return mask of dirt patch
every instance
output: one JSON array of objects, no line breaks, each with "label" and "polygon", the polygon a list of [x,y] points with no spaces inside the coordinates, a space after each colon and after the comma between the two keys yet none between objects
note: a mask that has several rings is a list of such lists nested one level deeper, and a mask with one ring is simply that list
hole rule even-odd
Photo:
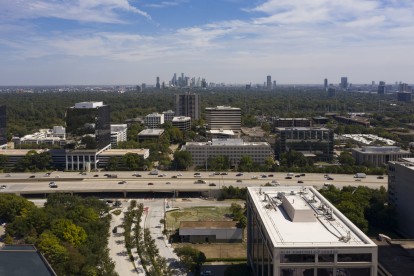
[{"label": "dirt patch", "polygon": [[217,258],[226,259],[236,258],[238,259],[247,257],[247,248],[245,243],[235,243],[225,244],[219,243],[221,244],[174,244],[173,247],[180,247],[185,245],[189,245],[194,248],[198,249],[206,255],[207,259]]}]

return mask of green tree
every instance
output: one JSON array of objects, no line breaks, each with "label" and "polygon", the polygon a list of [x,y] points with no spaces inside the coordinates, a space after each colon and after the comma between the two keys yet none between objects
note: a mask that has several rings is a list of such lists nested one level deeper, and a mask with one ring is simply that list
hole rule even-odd
[{"label": "green tree", "polygon": [[174,169],[179,170],[185,170],[189,167],[193,165],[191,153],[187,151],[176,151],[173,156],[173,165]]},{"label": "green tree", "polygon": [[355,165],[355,160],[351,154],[347,152],[341,152],[340,156],[339,157],[339,161],[342,165],[346,165],[351,166]]},{"label": "green tree", "polygon": [[204,253],[190,246],[184,246],[182,247],[178,247],[174,249],[174,251],[180,259],[181,262],[188,272],[189,271],[194,272],[198,271],[202,264],[206,261],[206,257]]},{"label": "green tree", "polygon": [[52,159],[50,153],[48,152],[37,153],[37,152],[33,150],[28,152],[25,156],[16,163],[14,171],[36,171],[49,169],[51,166]]},{"label": "green tree", "polygon": [[68,257],[68,253],[66,249],[63,245],[60,244],[60,240],[52,233],[49,231],[45,231],[45,232],[41,234],[39,238],[39,242],[37,246],[41,252],[45,255],[49,262],[53,264],[61,263],[66,261]]},{"label": "green tree", "polygon": [[254,167],[253,160],[250,155],[245,155],[241,157],[238,168],[239,171],[251,172],[252,171]]},{"label": "green tree", "polygon": [[0,154],[0,169],[4,169],[4,168],[7,163],[9,159],[9,157],[5,155]]},{"label": "green tree", "polygon": [[82,227],[78,226],[71,221],[72,220],[64,219],[59,219],[57,220],[52,222],[52,232],[58,237],[68,242],[74,246],[76,247],[80,245],[86,241],[87,235],[85,231]]}]

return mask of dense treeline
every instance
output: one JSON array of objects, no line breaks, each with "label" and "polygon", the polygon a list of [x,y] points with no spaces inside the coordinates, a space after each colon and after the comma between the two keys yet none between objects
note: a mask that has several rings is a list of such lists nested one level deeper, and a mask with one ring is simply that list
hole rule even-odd
[{"label": "dense treeline", "polygon": [[61,194],[50,194],[44,208],[38,208],[31,202],[21,197],[10,194],[1,194],[0,199],[0,220],[7,223],[6,230],[5,242],[10,244],[19,243],[35,244],[44,255],[54,270],[59,275],[117,275],[114,269],[114,264],[110,259],[107,246],[108,240],[110,220],[109,210],[105,203],[95,198],[83,198]]},{"label": "dense treeline", "polygon": [[[397,102],[394,95],[381,95],[366,93],[360,93],[338,92],[336,97],[330,99],[324,90],[308,89],[281,88],[276,91],[267,91],[236,89],[223,89],[195,91],[201,95],[201,107],[203,112],[207,106],[228,105],[242,108],[242,123],[247,126],[254,126],[258,124],[254,117],[258,116],[304,117],[320,115],[330,111],[339,113],[354,112],[373,112],[372,126],[392,127],[398,127],[414,121],[414,103]],[[154,112],[160,112],[174,108],[174,94],[182,91],[170,90],[156,91],[156,90],[141,93],[131,92],[121,94],[112,92],[65,92],[53,93],[49,92],[39,93],[6,93],[0,94],[0,104],[7,104],[9,134],[20,136],[41,128],[49,128],[55,125],[64,125],[66,110],[77,102],[84,101],[102,101],[111,106],[111,123],[123,123],[126,119],[144,115]]]},{"label": "dense treeline", "polygon": [[333,204],[350,220],[363,231],[372,233],[379,229],[387,231],[391,231],[396,228],[396,216],[395,209],[387,204],[388,201],[386,188],[382,187],[379,189],[372,189],[365,186],[360,186],[356,187],[352,186],[347,186],[339,189],[332,185],[320,190],[321,194],[329,200]]}]

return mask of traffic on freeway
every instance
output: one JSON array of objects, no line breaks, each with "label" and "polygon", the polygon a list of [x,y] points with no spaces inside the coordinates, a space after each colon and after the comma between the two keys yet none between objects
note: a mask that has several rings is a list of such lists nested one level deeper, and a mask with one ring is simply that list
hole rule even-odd
[{"label": "traffic on freeway", "polygon": [[54,171],[46,173],[14,173],[0,174],[0,193],[12,193],[21,194],[63,192],[107,192],[134,191],[138,192],[151,191],[196,191],[217,190],[224,186],[234,186],[241,187],[258,186],[267,184],[274,185],[299,185],[321,187],[332,184],[340,188],[344,186],[367,186],[371,188],[379,188],[383,185],[386,189],[388,185],[388,176],[367,175],[363,178],[355,178],[354,175],[336,174],[291,173],[257,172],[242,173],[238,172],[180,171],[145,171],[135,172],[131,171],[113,172],[60,172]]}]

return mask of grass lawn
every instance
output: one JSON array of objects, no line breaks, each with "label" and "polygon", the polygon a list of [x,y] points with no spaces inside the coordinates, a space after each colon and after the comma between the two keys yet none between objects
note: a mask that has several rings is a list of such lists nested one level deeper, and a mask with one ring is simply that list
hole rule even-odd
[{"label": "grass lawn", "polygon": [[171,211],[172,212],[167,212],[166,216],[167,228],[171,229],[175,229],[179,228],[180,222],[183,221],[212,221],[231,220],[230,216],[231,212],[229,207],[204,206],[195,207],[185,208],[181,210]]}]

